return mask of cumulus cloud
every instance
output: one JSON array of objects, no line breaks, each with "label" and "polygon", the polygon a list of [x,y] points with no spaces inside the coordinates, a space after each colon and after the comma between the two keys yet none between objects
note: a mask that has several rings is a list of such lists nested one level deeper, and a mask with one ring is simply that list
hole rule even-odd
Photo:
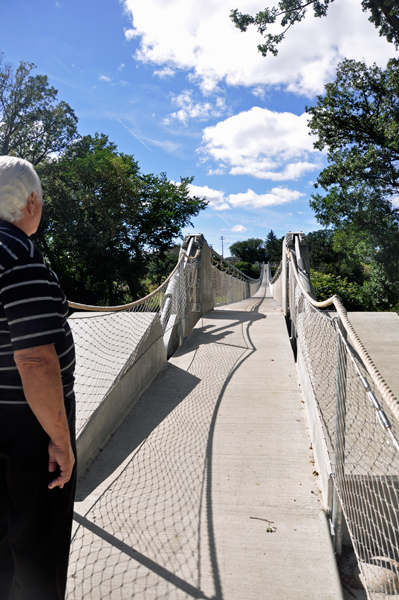
[{"label": "cumulus cloud", "polygon": [[[231,0],[199,3],[195,0],[176,0],[169,2],[162,0],[124,0],[124,6],[132,18],[132,28],[125,31],[126,40],[136,38],[140,44],[135,57],[142,62],[188,71],[192,80],[197,80],[205,94],[214,90],[223,80],[229,85],[242,85],[260,90],[260,86],[283,86],[290,91],[310,96],[323,91],[324,84],[333,78],[337,62],[346,56],[359,60],[364,58],[371,63],[375,61],[381,66],[394,54],[394,47],[378,35],[377,31],[368,20],[368,14],[362,12],[360,0],[347,0],[343,2],[334,2],[330,7],[326,18],[313,18],[311,9],[305,20],[290,29],[281,45],[278,57],[263,58],[257,51],[257,46],[263,39],[252,26],[245,34],[236,29],[230,20]],[[251,0],[240,0],[240,11],[253,13],[259,10],[259,4]]]},{"label": "cumulus cloud", "polygon": [[[209,206],[219,211],[235,208],[261,208],[286,204],[297,200],[306,194],[283,187],[276,187],[266,194],[258,194],[250,189],[243,193],[231,194],[226,197],[225,192],[212,189],[207,186],[202,186],[190,185],[189,187],[191,196],[195,196],[206,197],[209,202]],[[233,231],[240,231],[233,227]],[[243,227],[238,225],[234,227]]]},{"label": "cumulus cloud", "polygon": [[231,232],[243,233],[243,232],[247,231],[247,228],[242,225],[236,225],[232,227]]},{"label": "cumulus cloud", "polygon": [[184,90],[181,94],[172,96],[172,104],[180,109],[170,114],[163,120],[164,124],[168,125],[173,121],[179,121],[186,126],[190,119],[194,119],[202,121],[206,120],[212,117],[216,118],[221,116],[226,109],[225,100],[220,97],[217,98],[215,103],[207,102],[195,102],[193,99],[193,90]]},{"label": "cumulus cloud", "polygon": [[253,190],[249,189],[244,193],[233,194],[229,195],[228,200],[230,205],[235,208],[243,208],[247,207],[260,208],[281,205],[297,200],[305,195],[304,193],[286,188],[276,187],[271,190],[271,192],[264,194],[256,194]]},{"label": "cumulus cloud", "polygon": [[215,190],[212,189],[207,186],[198,186],[190,184],[189,187],[191,196],[196,196],[203,197],[205,196],[209,203],[210,207],[216,210],[222,210],[229,209],[230,207],[225,198],[225,195],[223,191]]},{"label": "cumulus cloud", "polygon": [[97,78],[101,81],[111,82],[111,78],[107,76],[103,75],[102,75]]},{"label": "cumulus cloud", "polygon": [[170,67],[165,67],[161,69],[159,69],[154,71],[154,75],[156,75],[161,79],[165,79],[165,78],[174,76],[175,72],[175,70]]},{"label": "cumulus cloud", "polygon": [[201,147],[199,151],[204,160],[211,159],[217,163],[217,168],[223,172],[228,169],[231,175],[247,175],[262,179],[268,179],[274,181],[296,180],[306,173],[320,168],[320,152],[313,149],[314,138],[309,135],[307,124],[307,114],[298,115],[286,112],[280,113],[257,107],[248,110],[204,129]]},{"label": "cumulus cloud", "polygon": [[120,71],[122,71],[122,69],[126,66],[124,65],[126,64],[122,63],[116,68]]}]

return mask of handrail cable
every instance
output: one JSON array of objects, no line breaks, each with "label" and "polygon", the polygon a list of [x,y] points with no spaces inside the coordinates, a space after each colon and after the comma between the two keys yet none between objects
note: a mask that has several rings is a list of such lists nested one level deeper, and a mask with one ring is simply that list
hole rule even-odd
[{"label": "handrail cable", "polygon": [[68,301],[69,307],[79,309],[90,311],[99,311],[108,312],[125,310],[140,305],[158,293],[171,279],[175,274],[184,259],[192,261],[196,260],[199,257],[200,251],[198,249],[194,257],[189,256],[183,252],[177,264],[166,280],[155,290],[146,296],[140,299],[130,303],[122,305],[110,306],[98,306],[82,304],[71,301]]},{"label": "handrail cable", "polygon": [[[212,248],[210,248],[212,254],[213,254],[219,259],[225,263],[226,266],[224,269],[221,262],[218,263],[224,271],[226,269],[225,268],[230,269],[237,272],[237,273],[245,278],[245,279],[250,280],[255,283],[258,283],[261,278],[261,275],[259,278],[255,279],[250,277],[238,269],[231,263],[225,259],[220,255]],[[211,255],[211,258],[212,262],[217,263],[217,261]]]},{"label": "handrail cable", "polygon": [[305,289],[300,279],[296,262],[293,258],[290,248],[286,247],[287,256],[291,262],[296,280],[305,298],[309,301],[311,305],[317,308],[325,308],[329,306],[334,305],[342,323],[350,338],[354,347],[361,358],[368,372],[397,420],[399,421],[399,403],[396,397],[381,375],[350,322],[347,316],[346,310],[341,301],[339,295],[334,295],[328,299],[320,302],[313,299],[311,295]]}]

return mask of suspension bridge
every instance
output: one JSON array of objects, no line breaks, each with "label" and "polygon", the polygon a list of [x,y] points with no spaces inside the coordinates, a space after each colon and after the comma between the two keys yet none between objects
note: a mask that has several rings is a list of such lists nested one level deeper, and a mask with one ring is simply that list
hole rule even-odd
[{"label": "suspension bridge", "polygon": [[[202,235],[186,236],[177,267],[160,288],[142,300],[120,307],[92,307],[71,303],[72,307],[83,309],[69,317],[77,348],[76,390],[79,474],[68,582],[67,599],[174,600],[197,598],[208,600],[319,599],[340,600],[344,599],[335,557],[346,543],[353,543],[365,591],[371,600],[399,597],[399,531],[398,524],[399,406],[393,391],[399,387],[393,354],[399,350],[399,320],[396,314],[347,315],[338,297],[318,304],[310,280],[306,238],[300,233],[285,236],[281,266],[272,280],[268,266],[264,266],[260,280],[249,279],[209,248]],[[373,330],[376,323],[382,334],[387,343],[377,343]]]}]

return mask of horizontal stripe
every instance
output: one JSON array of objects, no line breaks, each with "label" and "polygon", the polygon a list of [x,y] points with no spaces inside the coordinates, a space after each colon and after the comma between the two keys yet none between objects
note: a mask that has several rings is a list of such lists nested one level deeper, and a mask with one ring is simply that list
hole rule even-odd
[{"label": "horizontal stripe", "polygon": [[24,401],[17,401],[19,400],[13,401],[4,401],[0,400],[0,404],[12,405],[13,404],[19,405],[22,404],[29,406],[29,405],[26,400]]},{"label": "horizontal stripe", "polygon": [[25,299],[7,304],[4,305],[4,309],[9,308],[13,306],[19,305],[32,302],[48,300],[54,301],[58,301],[63,302],[63,298],[55,298],[47,296],[43,296],[45,297],[37,297]]},{"label": "horizontal stripe", "polygon": [[0,371],[13,371],[18,370],[16,366],[11,366],[7,367],[0,367]]},{"label": "horizontal stripe", "polygon": [[22,265],[17,265],[8,270],[3,272],[2,275],[3,276],[13,272],[14,271],[18,271],[24,269],[39,267],[48,270],[47,266],[43,263],[30,263]]},{"label": "horizontal stripe", "polygon": [[21,390],[23,389],[22,385],[18,386],[12,386],[4,385],[0,385],[0,389],[6,389]]},{"label": "horizontal stripe", "polygon": [[16,338],[11,338],[12,343],[22,340],[34,338],[39,337],[45,337],[49,335],[54,333],[63,332],[64,334],[64,328],[57,328],[59,329],[50,330],[23,336],[15,337]]},{"label": "horizontal stripe", "polygon": [[11,343],[7,343],[7,344],[0,345],[0,348],[3,348],[12,347],[12,344]]},{"label": "horizontal stripe", "polygon": [[27,285],[40,284],[52,285],[58,287],[58,285],[56,282],[52,282],[48,281],[48,279],[45,280],[41,279],[42,280],[36,279],[38,280],[29,280],[13,284],[6,286],[1,289],[0,293],[1,295],[4,291]]},{"label": "horizontal stripe", "polygon": [[62,318],[62,316],[58,312],[56,313],[52,312],[54,313],[48,313],[33,315],[26,317],[9,321],[9,325],[14,325],[12,324],[29,321],[36,319],[40,319],[48,317],[58,317]]}]

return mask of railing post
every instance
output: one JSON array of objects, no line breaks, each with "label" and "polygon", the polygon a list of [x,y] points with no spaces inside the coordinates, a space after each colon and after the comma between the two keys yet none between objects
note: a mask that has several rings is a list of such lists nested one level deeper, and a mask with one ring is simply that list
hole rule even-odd
[{"label": "railing post", "polygon": [[288,276],[287,269],[286,241],[284,237],[282,247],[282,270],[281,274],[282,280],[282,307],[283,313],[286,317],[288,314],[287,290],[287,280]]},{"label": "railing post", "polygon": [[342,324],[341,320],[338,315],[337,320],[337,358],[336,381],[336,409],[335,432],[334,457],[334,482],[333,497],[332,520],[335,536],[335,551],[337,555],[342,555],[342,540],[343,518],[342,508],[336,487],[343,484],[344,476],[345,444],[346,415],[347,359],[346,349],[342,337],[347,341],[347,334],[345,329]]}]

